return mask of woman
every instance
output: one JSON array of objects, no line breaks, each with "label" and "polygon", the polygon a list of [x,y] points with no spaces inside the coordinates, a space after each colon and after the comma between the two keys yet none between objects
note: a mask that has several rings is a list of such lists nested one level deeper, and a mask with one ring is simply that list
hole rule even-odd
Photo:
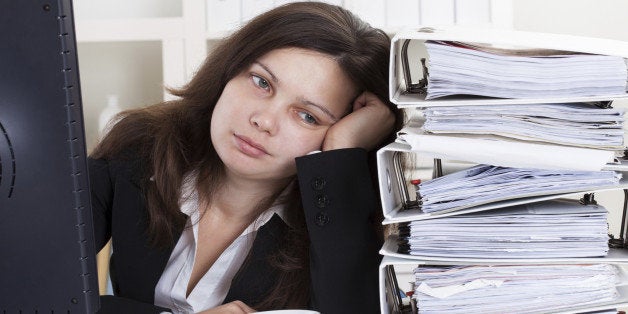
[{"label": "woman", "polygon": [[112,238],[111,279],[116,295],[186,313],[250,312],[254,310],[290,308],[312,308],[324,313],[367,313],[379,311],[377,280],[379,237],[370,218],[380,212],[368,164],[374,160],[374,150],[390,139],[396,119],[390,103],[386,102],[389,40],[384,33],[369,26],[344,9],[323,3],[310,2],[289,4],[272,10],[254,19],[218,46],[187,86],[172,92],[181,99],[124,113],[91,155],[90,171],[97,248]]}]

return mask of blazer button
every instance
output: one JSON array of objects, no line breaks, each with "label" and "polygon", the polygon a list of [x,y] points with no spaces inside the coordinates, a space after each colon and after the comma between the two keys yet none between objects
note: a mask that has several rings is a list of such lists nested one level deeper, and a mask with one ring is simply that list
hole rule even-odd
[{"label": "blazer button", "polygon": [[316,218],[316,224],[319,226],[323,226],[329,223],[330,219],[326,212],[322,211],[321,211],[317,213]]},{"label": "blazer button", "polygon": [[318,190],[318,191],[322,190],[325,186],[326,184],[326,180],[320,177],[317,177],[311,180],[311,186],[314,190]]},{"label": "blazer button", "polygon": [[326,195],[317,195],[316,198],[316,206],[320,208],[325,208],[328,204],[329,206],[329,200]]}]

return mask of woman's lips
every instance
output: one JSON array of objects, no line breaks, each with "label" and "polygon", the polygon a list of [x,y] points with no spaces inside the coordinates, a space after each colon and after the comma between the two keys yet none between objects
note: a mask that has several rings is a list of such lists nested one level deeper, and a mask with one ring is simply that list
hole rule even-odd
[{"label": "woman's lips", "polygon": [[260,157],[268,154],[264,147],[250,139],[244,136],[234,134],[236,144],[239,150],[246,155],[253,157]]}]

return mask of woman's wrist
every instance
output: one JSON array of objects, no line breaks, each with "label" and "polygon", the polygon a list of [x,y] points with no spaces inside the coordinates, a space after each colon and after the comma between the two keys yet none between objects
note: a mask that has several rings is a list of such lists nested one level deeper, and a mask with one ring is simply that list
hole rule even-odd
[{"label": "woman's wrist", "polygon": [[337,139],[333,137],[327,137],[323,143],[321,150],[325,151],[348,148],[355,148],[359,147],[359,145],[347,139]]}]

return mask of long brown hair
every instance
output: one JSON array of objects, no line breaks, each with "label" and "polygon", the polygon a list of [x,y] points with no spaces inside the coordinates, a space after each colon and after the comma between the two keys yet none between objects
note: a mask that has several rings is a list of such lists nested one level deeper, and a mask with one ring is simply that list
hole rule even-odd
[{"label": "long brown hair", "polygon": [[[340,7],[318,2],[290,3],[269,11],[255,18],[220,43],[208,57],[190,82],[182,88],[170,91],[181,99],[123,113],[117,123],[91,154],[95,158],[119,158],[121,154],[128,152],[143,162],[146,168],[143,182],[148,182],[151,175],[153,180],[145,186],[149,220],[148,233],[157,246],[172,246],[176,232],[184,226],[186,217],[181,214],[179,207],[180,191],[185,175],[194,170],[197,174],[198,191],[209,191],[206,196],[209,200],[223,178],[225,168],[210,141],[210,122],[215,105],[228,81],[243,71],[256,60],[272,50],[287,47],[304,48],[324,53],[332,56],[360,91],[369,90],[393,108],[388,101],[388,72],[390,39],[383,31],[373,28],[348,11]],[[287,200],[288,211],[293,215],[291,223],[294,228],[287,233],[281,253],[275,257],[275,261],[282,274],[276,287],[257,308],[303,307],[307,302],[309,295],[309,271],[308,240],[298,192],[296,188]],[[374,151],[371,158],[374,162]]]}]

